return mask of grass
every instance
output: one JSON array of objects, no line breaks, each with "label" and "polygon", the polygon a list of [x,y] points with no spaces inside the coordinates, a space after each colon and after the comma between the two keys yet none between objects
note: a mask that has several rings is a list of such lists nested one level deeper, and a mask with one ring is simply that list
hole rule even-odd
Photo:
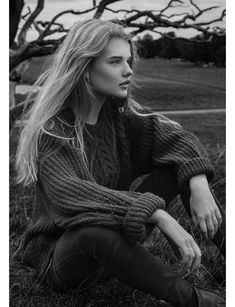
[{"label": "grass", "polygon": [[[23,189],[15,184],[14,179],[15,173],[14,166],[15,155],[19,134],[19,127],[15,127],[11,135],[10,144],[10,292],[11,306],[64,306],[109,307],[114,306],[135,307],[140,306],[154,307],[162,306],[157,300],[150,296],[125,285],[114,279],[99,284],[95,287],[82,293],[75,291],[70,291],[60,294],[34,280],[30,270],[22,266],[21,261],[20,238],[26,227],[32,212],[34,193],[33,189]],[[161,106],[165,109],[176,108],[195,108],[194,102],[198,99],[194,95],[186,106],[186,98],[182,102],[179,96],[170,107],[169,85],[167,92],[167,78],[173,80],[192,84],[203,82],[211,86],[208,95],[209,99],[199,97],[201,107],[206,108],[214,107],[213,102],[219,107],[223,107],[224,95],[221,90],[221,97],[213,94],[213,86],[218,87],[223,84],[224,72],[220,69],[205,69],[192,66],[186,63],[165,61],[165,70],[163,60],[146,60],[141,73],[143,77],[151,75],[151,78],[166,78],[165,83],[161,83],[144,81],[144,90],[141,90],[140,101],[143,97],[145,103],[149,103],[154,109],[159,110]],[[167,263],[171,265],[174,271],[186,280],[217,291],[221,296],[225,297],[225,261],[212,244],[205,241],[197,230],[193,228],[178,198],[170,206],[169,211],[183,226],[195,236],[203,252],[202,267],[199,275],[187,274],[178,263],[165,239],[158,231],[154,232],[146,243],[149,249],[154,255],[159,256]],[[216,195],[225,209],[225,114],[191,114],[189,115],[168,115],[174,120],[178,121],[187,129],[195,133],[203,143],[216,169],[216,175],[212,183]],[[188,97],[190,92],[187,85],[179,86],[182,96]],[[166,104],[158,100],[161,90],[162,96]],[[177,66],[181,76],[177,80]],[[206,89],[202,90],[205,95]]]},{"label": "grass", "polygon": [[137,84],[141,86],[135,90],[134,96],[141,104],[148,105],[159,110],[199,109],[214,108],[225,108],[225,68],[209,68],[197,67],[190,63],[182,62],[178,60],[166,60],[159,58],[141,61],[137,70]]}]

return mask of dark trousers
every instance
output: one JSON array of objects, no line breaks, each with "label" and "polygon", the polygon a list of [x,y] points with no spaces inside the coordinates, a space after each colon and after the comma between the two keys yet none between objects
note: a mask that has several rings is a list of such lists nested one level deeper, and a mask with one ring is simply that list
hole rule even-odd
[{"label": "dark trousers", "polygon": [[[55,287],[62,290],[70,288],[82,290],[93,285],[98,281],[104,280],[108,277],[113,276],[124,283],[152,295],[158,299],[162,299],[170,303],[175,306],[197,306],[196,294],[191,284],[179,278],[168,265],[164,264],[160,259],[154,256],[138,243],[134,243],[127,241],[123,235],[108,228],[91,226],[67,231],[62,235],[57,244],[53,257],[51,267],[49,271],[50,278]],[[175,176],[169,169],[157,169],[139,186],[138,191],[143,192],[149,191],[158,195],[165,199],[167,204],[176,196],[181,193],[187,211],[190,198],[186,187],[183,191],[179,191]]]}]

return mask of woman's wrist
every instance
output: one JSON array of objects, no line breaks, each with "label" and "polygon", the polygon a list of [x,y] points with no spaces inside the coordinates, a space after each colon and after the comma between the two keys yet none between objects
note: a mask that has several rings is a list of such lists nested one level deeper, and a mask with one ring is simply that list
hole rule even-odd
[{"label": "woman's wrist", "polygon": [[189,184],[191,192],[197,191],[198,189],[207,188],[209,187],[206,175],[204,174],[199,174],[201,175],[197,175],[193,177],[189,180]]},{"label": "woman's wrist", "polygon": [[158,225],[163,219],[167,219],[168,213],[162,209],[157,209],[152,215],[151,217],[147,219],[147,223],[152,223],[156,225]]}]

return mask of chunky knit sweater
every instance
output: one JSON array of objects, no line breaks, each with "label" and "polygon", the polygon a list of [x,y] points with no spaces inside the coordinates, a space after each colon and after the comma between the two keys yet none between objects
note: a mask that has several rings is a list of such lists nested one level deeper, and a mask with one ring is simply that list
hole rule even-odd
[{"label": "chunky knit sweater", "polygon": [[39,152],[37,161],[38,169],[38,179],[36,183],[36,196],[33,214],[30,224],[25,233],[24,240],[24,253],[23,260],[25,264],[36,269],[37,274],[43,274],[47,266],[57,241],[64,231],[76,227],[95,225],[111,228],[122,233],[128,240],[144,242],[152,227],[145,222],[157,209],[164,208],[165,203],[163,199],[151,193],[143,193],[129,191],[130,184],[138,176],[151,172],[155,166],[169,166],[174,169],[178,179],[179,186],[181,186],[193,176],[204,173],[210,181],[214,174],[213,168],[202,145],[193,134],[167,122],[162,122],[157,116],[141,117],[124,112],[120,113],[112,102],[106,101],[101,110],[97,123],[93,125],[85,124],[84,137],[84,144],[89,166],[83,161],[80,149],[75,138],[73,113],[68,109],[61,111],[58,115],[51,119],[47,127],[47,132],[42,135],[38,144]]}]

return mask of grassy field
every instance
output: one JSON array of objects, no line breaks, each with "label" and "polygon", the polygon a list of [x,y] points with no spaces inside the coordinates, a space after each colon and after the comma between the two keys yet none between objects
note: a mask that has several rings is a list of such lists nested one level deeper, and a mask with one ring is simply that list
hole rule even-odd
[{"label": "grassy field", "polygon": [[140,61],[137,71],[137,84],[140,84],[140,88],[136,88],[134,95],[139,102],[145,105],[148,105],[159,110],[186,109],[225,108],[225,68],[209,68],[197,67],[190,63],[181,62],[178,60],[164,60],[159,58]]},{"label": "grassy field", "polygon": [[[19,134],[19,128],[15,127],[11,135],[10,144],[10,251],[10,290],[11,306],[55,306],[110,307],[114,306],[135,307],[143,307],[162,306],[157,300],[150,296],[125,285],[115,279],[99,284],[95,287],[82,293],[75,291],[69,291],[63,294],[59,294],[47,287],[41,285],[32,278],[31,271],[21,265],[21,258],[20,239],[23,232],[28,223],[32,210],[34,193],[33,189],[23,189],[15,184],[14,179],[15,174],[14,165],[15,155]],[[174,61],[156,60],[144,60],[140,67],[136,78],[142,81],[143,88],[135,91],[136,99],[142,103],[152,106],[155,110],[170,109],[219,108],[224,108],[225,101],[224,88],[224,82],[225,74],[224,69],[206,68],[195,67],[190,64]],[[186,214],[182,208],[180,200],[176,199],[170,206],[169,211],[189,231],[194,235],[200,246],[203,254],[202,267],[198,276],[186,273],[179,265],[170,248],[157,229],[148,240],[149,249],[154,255],[163,257],[164,261],[172,266],[173,270],[186,280],[217,291],[221,296],[225,296],[225,261],[212,243],[205,242],[198,231],[192,227]],[[209,114],[169,115],[170,118],[179,122],[187,129],[191,131],[200,138],[206,149],[216,170],[216,175],[212,183],[216,195],[220,201],[221,205],[225,208],[225,114]],[[37,69],[38,62],[36,60],[27,76],[31,76]]]}]

